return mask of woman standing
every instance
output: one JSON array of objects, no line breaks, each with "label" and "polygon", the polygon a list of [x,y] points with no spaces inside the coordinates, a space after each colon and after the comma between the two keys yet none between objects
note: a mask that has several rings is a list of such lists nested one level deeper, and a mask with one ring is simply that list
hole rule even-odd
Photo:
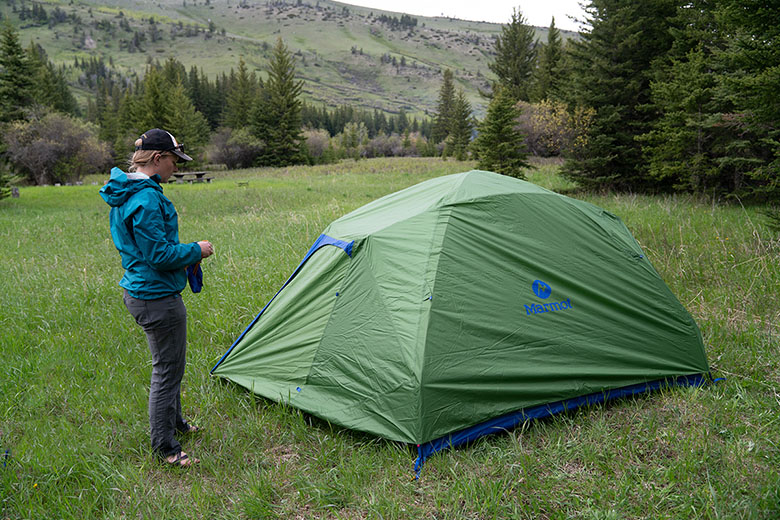
[{"label": "woman standing", "polygon": [[174,434],[197,432],[198,428],[187,423],[181,414],[180,389],[185,367],[186,337],[186,310],[180,294],[187,284],[186,268],[213,254],[211,242],[203,241],[184,244],[179,243],[177,213],[172,203],[163,193],[162,185],[178,170],[177,162],[192,160],[170,133],[160,129],[153,129],[144,133],[135,143],[135,152],[130,161],[129,174],[113,167],[109,182],[99,192],[110,207],[110,225],[113,241],[120,254],[125,272],[119,284],[124,290],[124,304],[146,334],[153,362],[149,402],[152,449],[169,464],[185,468],[200,461],[183,452]]}]

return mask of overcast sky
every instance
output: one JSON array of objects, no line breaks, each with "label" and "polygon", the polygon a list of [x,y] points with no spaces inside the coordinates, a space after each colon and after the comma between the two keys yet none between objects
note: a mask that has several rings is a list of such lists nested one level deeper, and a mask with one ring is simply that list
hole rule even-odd
[{"label": "overcast sky", "polygon": [[578,30],[579,26],[568,17],[573,16],[581,19],[585,16],[579,5],[580,0],[448,0],[344,0],[345,3],[420,16],[444,16],[476,21],[484,21],[504,24],[509,22],[513,8],[519,8],[528,24],[535,26],[548,27],[553,16],[555,17],[555,24],[559,29]]}]

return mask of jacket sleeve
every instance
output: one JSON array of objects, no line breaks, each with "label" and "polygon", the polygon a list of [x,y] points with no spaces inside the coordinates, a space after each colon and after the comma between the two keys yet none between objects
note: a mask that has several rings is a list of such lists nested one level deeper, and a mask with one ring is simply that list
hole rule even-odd
[{"label": "jacket sleeve", "polygon": [[180,269],[195,263],[201,259],[201,248],[196,242],[183,244],[169,240],[166,234],[164,218],[162,207],[158,200],[147,199],[144,204],[139,205],[131,215],[134,240],[143,258],[150,266],[159,271],[170,271]]}]

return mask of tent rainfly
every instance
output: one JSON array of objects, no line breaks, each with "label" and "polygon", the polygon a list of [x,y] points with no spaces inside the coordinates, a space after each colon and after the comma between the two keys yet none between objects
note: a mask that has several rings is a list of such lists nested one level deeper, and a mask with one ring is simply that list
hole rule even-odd
[{"label": "tent rainfly", "polygon": [[429,180],[376,200],[330,223],[288,280],[210,371],[269,399],[282,401],[332,423],[418,446],[416,474],[427,457],[440,450],[523,422],[581,406],[670,386],[702,385],[711,379],[701,335],[696,323],[662,280],[622,221],[610,212],[517,179],[483,171],[472,171]]}]

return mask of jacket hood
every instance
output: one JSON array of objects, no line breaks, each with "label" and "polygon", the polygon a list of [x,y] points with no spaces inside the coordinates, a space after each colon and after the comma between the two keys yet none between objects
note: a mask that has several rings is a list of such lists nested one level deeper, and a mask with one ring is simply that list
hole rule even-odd
[{"label": "jacket hood", "polygon": [[119,207],[126,202],[131,196],[140,191],[147,188],[152,188],[162,192],[162,188],[159,183],[161,179],[158,174],[150,177],[142,176],[132,173],[127,173],[116,167],[112,168],[110,178],[108,182],[100,191],[100,195],[110,207]]}]

